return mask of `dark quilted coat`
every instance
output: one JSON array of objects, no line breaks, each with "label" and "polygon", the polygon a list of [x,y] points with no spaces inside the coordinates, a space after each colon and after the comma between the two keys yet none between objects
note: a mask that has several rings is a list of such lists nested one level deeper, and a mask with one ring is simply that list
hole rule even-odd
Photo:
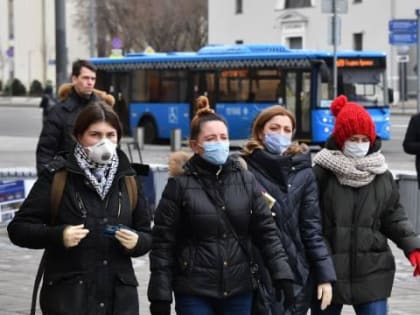
[{"label": "dark quilted coat", "polygon": [[222,218],[221,210],[227,214],[240,239],[246,244],[252,238],[261,250],[271,273],[272,277],[276,280],[293,278],[285,253],[277,234],[275,224],[269,210],[257,189],[254,176],[250,173],[242,170],[237,162],[229,159],[221,169],[205,161],[196,154],[185,164],[185,173],[169,179],[156,212],[153,233],[153,245],[150,255],[151,277],[148,290],[149,301],[172,301],[172,292],[218,298],[222,298],[252,291],[252,287],[249,259]]},{"label": "dark quilted coat", "polygon": [[[340,304],[360,304],[390,297],[395,271],[395,261],[387,240],[390,239],[408,255],[412,251],[420,248],[420,239],[415,233],[399,200],[398,188],[389,171],[375,176],[374,180],[367,185],[357,188],[343,185],[339,183],[336,176],[330,171],[315,164],[314,170],[320,186],[320,202],[323,218],[324,235],[330,247],[337,275],[337,281],[333,289],[333,303]],[[337,146],[332,138],[327,142],[327,149],[338,150]],[[380,150],[380,140],[371,149],[369,153]]]},{"label": "dark quilted coat", "polygon": [[315,283],[335,282],[336,276],[331,257],[322,234],[320,211],[318,203],[318,190],[316,180],[311,167],[311,160],[309,151],[291,156],[282,156],[274,155],[264,150],[257,149],[252,154],[243,156],[247,164],[248,169],[254,174],[263,191],[268,192],[276,201],[272,209],[281,239],[289,260],[296,282],[295,290],[296,296],[307,285],[310,275],[314,278]]}]

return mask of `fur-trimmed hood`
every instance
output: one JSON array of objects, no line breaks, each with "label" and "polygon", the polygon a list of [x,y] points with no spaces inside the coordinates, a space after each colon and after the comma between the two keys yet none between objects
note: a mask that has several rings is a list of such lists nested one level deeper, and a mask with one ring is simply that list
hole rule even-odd
[{"label": "fur-trimmed hood", "polygon": [[181,151],[177,151],[170,154],[168,164],[169,172],[169,176],[173,177],[184,173],[184,168],[183,168],[186,162],[193,156],[192,152]]},{"label": "fur-trimmed hood", "polygon": [[[104,91],[96,89],[94,89],[94,93],[102,100],[106,103],[111,106],[114,106],[115,102],[115,98],[110,94],[109,94]],[[67,99],[73,86],[71,83],[63,83],[59,88],[58,93],[58,97],[60,101]]]}]

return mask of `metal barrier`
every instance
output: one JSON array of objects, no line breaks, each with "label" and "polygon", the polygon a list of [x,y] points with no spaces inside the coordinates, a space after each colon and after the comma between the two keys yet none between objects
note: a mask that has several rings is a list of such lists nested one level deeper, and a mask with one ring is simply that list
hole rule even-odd
[{"label": "metal barrier", "polygon": [[160,200],[168,179],[168,166],[163,164],[150,164],[150,171],[148,176],[142,176],[143,183],[145,196],[147,200],[149,210],[153,216],[153,214]]},{"label": "metal barrier", "polygon": [[171,135],[170,142],[171,150],[172,152],[179,151],[181,148],[182,134],[181,129],[177,128],[171,130]]},{"label": "metal barrier", "polygon": [[400,202],[403,206],[406,212],[408,217],[414,228],[417,233],[420,233],[420,190],[418,189],[417,176],[412,172],[406,172],[402,173],[397,173],[396,178],[398,183],[400,195]]}]

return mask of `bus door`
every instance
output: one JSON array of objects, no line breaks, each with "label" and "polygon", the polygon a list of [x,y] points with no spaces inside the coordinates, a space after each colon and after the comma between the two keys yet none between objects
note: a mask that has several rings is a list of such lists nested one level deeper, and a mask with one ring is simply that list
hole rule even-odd
[{"label": "bus door", "polygon": [[310,71],[298,70],[294,70],[290,71],[287,71],[285,75],[285,102],[287,109],[293,113],[296,118],[296,128],[295,139],[306,142],[310,142],[311,138],[311,103],[310,99],[311,75]]},{"label": "bus door", "polygon": [[188,98],[191,104],[190,109],[190,118],[192,119],[194,116],[196,111],[195,104],[196,99],[200,96],[204,95],[208,97],[211,108],[214,108],[215,100],[214,101],[215,91],[215,75],[214,71],[210,72],[211,71],[190,71],[188,77]]}]

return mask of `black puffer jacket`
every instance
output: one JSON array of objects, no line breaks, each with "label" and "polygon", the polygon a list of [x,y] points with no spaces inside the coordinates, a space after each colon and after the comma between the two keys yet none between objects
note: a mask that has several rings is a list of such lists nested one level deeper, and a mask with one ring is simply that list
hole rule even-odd
[{"label": "black puffer jacket", "polygon": [[[150,219],[144,203],[143,192],[138,184],[138,203],[135,209],[131,208],[124,176],[134,174],[125,155],[119,151],[120,162],[114,181],[106,198],[102,200],[86,180],[74,157],[67,164],[68,175],[60,206],[57,210],[56,225],[51,226],[50,192],[53,173],[43,172],[34,185],[29,195],[8,227],[9,236],[12,242],[19,246],[37,249],[46,248],[44,280],[40,298],[43,314],[95,314],[135,315],[139,313],[137,286],[138,285],[130,258],[145,254],[151,248],[151,238]],[[118,241],[104,235],[105,224],[118,224],[120,223],[139,231],[139,239],[136,247],[128,252]],[[63,244],[63,231],[66,226],[84,224],[90,232],[76,247],[65,248]]]},{"label": "black puffer jacket", "polygon": [[[395,262],[388,243],[389,238],[408,255],[412,251],[420,248],[420,239],[415,233],[399,200],[398,188],[389,171],[375,176],[372,182],[364,186],[357,188],[341,185],[333,173],[315,164],[314,170],[320,186],[320,203],[323,216],[324,235],[330,247],[337,275],[337,282],[333,289],[333,303],[342,304],[359,304],[389,297],[391,293],[395,270]],[[327,148],[333,150],[339,150],[332,138],[327,143]],[[380,140],[371,147],[370,153],[380,150]]]},{"label": "black puffer jacket", "polygon": [[301,153],[291,156],[283,156],[273,155],[263,150],[255,150],[252,154],[243,156],[249,169],[255,176],[262,189],[277,200],[271,210],[275,214],[275,218],[283,245],[285,249],[298,286],[295,287],[296,293],[307,283],[311,269],[314,274],[316,283],[334,282],[336,278],[332,261],[322,235],[320,212],[318,202],[318,192],[316,180],[312,170],[310,152]]},{"label": "black puffer jacket", "polygon": [[218,298],[222,298],[252,291],[252,286],[249,259],[221,216],[221,211],[225,211],[238,235],[248,245],[251,238],[256,242],[261,250],[271,272],[272,277],[276,280],[293,278],[285,253],[277,234],[274,221],[269,210],[256,187],[256,182],[253,174],[242,170],[237,162],[229,159],[220,171],[218,167],[211,165],[196,154],[186,163],[184,174],[170,178],[156,212],[153,233],[153,247],[150,255],[151,275],[148,292],[149,301],[172,301],[172,292]]},{"label": "black puffer jacket", "polygon": [[404,151],[409,154],[415,154],[415,163],[417,175],[418,186],[420,190],[420,114],[414,114],[411,118],[408,126],[406,132],[403,144]]},{"label": "black puffer jacket", "polygon": [[75,88],[70,87],[71,90],[66,98],[55,106],[51,108],[42,129],[37,146],[36,153],[36,160],[38,174],[50,163],[53,158],[62,153],[70,152],[76,142],[71,138],[75,120],[80,111],[87,105],[92,102],[99,100],[98,96],[94,92],[89,99],[87,99],[79,96],[74,89]]}]

